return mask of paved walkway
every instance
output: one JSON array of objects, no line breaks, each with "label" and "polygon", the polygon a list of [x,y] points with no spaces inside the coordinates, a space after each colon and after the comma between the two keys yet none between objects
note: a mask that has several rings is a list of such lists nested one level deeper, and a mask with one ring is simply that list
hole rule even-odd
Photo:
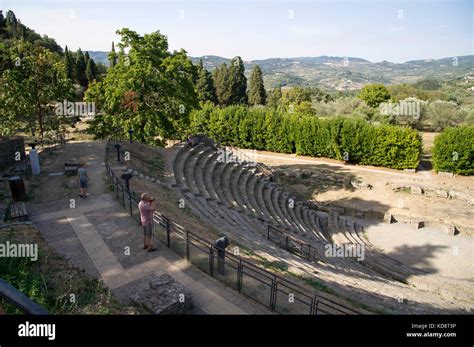
[{"label": "paved walkway", "polygon": [[122,208],[111,193],[105,193],[104,166],[101,159],[104,148],[103,143],[88,143],[89,174],[94,185],[93,194],[87,199],[77,199],[75,208],[70,208],[68,200],[60,199],[32,205],[32,221],[42,233],[48,242],[61,253],[70,259],[73,264],[79,266],[94,275],[101,277],[104,283],[121,298],[128,301],[128,295],[139,290],[151,275],[167,273],[193,292],[193,302],[198,309],[194,312],[213,314],[234,314],[261,313],[254,304],[233,290],[204,274],[157,241],[158,252],[148,253],[142,249],[142,234],[138,225]]}]

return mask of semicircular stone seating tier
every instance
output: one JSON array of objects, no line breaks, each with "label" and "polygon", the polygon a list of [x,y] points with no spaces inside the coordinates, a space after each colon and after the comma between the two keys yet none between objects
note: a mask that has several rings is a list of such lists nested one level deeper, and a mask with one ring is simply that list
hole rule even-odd
[{"label": "semicircular stone seating tier", "polygon": [[[425,275],[423,271],[409,266],[379,251],[364,237],[362,225],[353,217],[319,210],[317,206],[310,206],[300,201],[295,197],[279,188],[277,184],[264,175],[251,163],[221,160],[232,156],[223,156],[217,147],[209,144],[201,143],[194,146],[180,144],[173,163],[174,176],[177,187],[186,198],[196,213],[216,226],[225,230],[231,229],[244,235],[251,241],[253,232],[267,235],[268,224],[298,240],[311,245],[316,252],[318,260],[333,264],[337,267],[349,267],[404,282],[411,276],[415,275],[419,277]],[[346,258],[329,258],[325,256],[325,247],[328,243],[360,245],[364,247],[364,261]],[[451,283],[457,293],[465,288],[464,283]],[[433,285],[432,278],[425,286]],[[440,285],[446,286],[445,281],[440,281]]]}]

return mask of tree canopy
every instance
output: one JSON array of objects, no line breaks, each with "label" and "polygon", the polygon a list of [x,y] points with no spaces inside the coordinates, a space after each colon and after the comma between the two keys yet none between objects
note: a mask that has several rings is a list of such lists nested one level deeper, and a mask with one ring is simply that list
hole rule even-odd
[{"label": "tree canopy", "polygon": [[211,73],[204,68],[203,63],[201,58],[197,68],[196,90],[198,95],[199,101],[204,102],[210,102],[216,104],[217,102],[217,97],[213,79]]},{"label": "tree canopy", "polygon": [[266,93],[264,85],[263,76],[260,66],[256,65],[253,70],[250,78],[249,85],[248,100],[250,105],[265,105],[266,101]]},{"label": "tree canopy", "polygon": [[2,121],[0,125],[2,134],[8,134],[22,129],[30,131],[32,135],[43,139],[48,131],[60,131],[60,125],[71,122],[63,116],[54,115],[53,108],[55,102],[61,102],[65,99],[71,99],[73,95],[72,81],[68,79],[64,63],[58,55],[45,48],[23,40],[16,40],[12,46],[6,50],[7,55],[6,59],[10,68],[3,71],[0,83],[0,106],[2,115]]},{"label": "tree canopy", "polygon": [[86,100],[95,101],[98,108],[102,110],[103,115],[97,115],[93,121],[92,128],[96,135],[118,133],[125,135],[129,129],[133,130],[137,137],[144,142],[151,143],[160,143],[163,139],[181,137],[189,122],[189,112],[198,104],[198,97],[195,91],[193,83],[194,67],[184,50],[169,52],[167,38],[158,31],[142,36],[132,30],[125,28],[116,32],[121,36],[117,64],[110,68],[103,81],[92,83],[86,94]]},{"label": "tree canopy", "polygon": [[374,108],[378,107],[381,103],[386,101],[390,99],[390,93],[386,87],[382,84],[370,84],[363,87],[359,93],[358,97],[366,102],[369,106]]}]

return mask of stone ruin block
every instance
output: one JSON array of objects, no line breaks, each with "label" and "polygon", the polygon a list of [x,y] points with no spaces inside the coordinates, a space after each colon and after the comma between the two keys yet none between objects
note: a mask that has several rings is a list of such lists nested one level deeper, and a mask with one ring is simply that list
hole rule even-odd
[{"label": "stone ruin block", "polygon": [[172,277],[168,274],[163,274],[149,281],[149,287],[130,296],[131,301],[137,306],[152,314],[162,315],[169,314],[184,314],[193,308],[193,295],[191,291],[179,283]]},{"label": "stone ruin block", "polygon": [[474,203],[474,198],[473,198],[469,195],[465,193],[453,190],[450,190],[448,194],[451,199],[455,199],[460,200],[469,204],[469,205],[473,205]]},{"label": "stone ruin block", "polygon": [[419,186],[411,186],[411,192],[412,194],[421,195],[424,193],[423,189]]},{"label": "stone ruin block", "polygon": [[450,235],[454,236],[459,234],[459,231],[455,225],[451,224],[452,225],[447,225],[444,229],[445,232],[449,235]]},{"label": "stone ruin block", "polygon": [[449,197],[449,193],[447,191],[443,190],[436,190],[436,194],[438,197],[447,198]]},{"label": "stone ruin block", "polygon": [[398,222],[394,215],[389,212],[386,212],[384,215],[384,222],[387,223],[391,224],[396,223]]},{"label": "stone ruin block", "polygon": [[351,180],[353,181],[350,181],[350,185],[354,188],[361,189],[366,189],[370,190],[374,187],[372,185],[366,182],[360,182],[355,180]]},{"label": "stone ruin block", "polygon": [[454,177],[454,174],[450,172],[445,172],[439,171],[438,174],[438,176],[444,177],[448,177],[450,178]]},{"label": "stone ruin block", "polygon": [[420,229],[425,227],[425,222],[423,221],[414,221],[414,223],[416,227],[416,229]]}]

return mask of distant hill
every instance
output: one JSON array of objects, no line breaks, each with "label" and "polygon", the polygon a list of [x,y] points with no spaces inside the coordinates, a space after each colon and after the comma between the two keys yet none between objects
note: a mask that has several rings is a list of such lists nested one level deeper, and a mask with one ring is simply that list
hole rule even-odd
[{"label": "distant hill", "polygon": [[[353,57],[338,57],[328,56],[284,58],[271,58],[262,60],[244,61],[247,76],[249,76],[252,68],[257,64],[261,67],[264,77],[266,88],[273,88],[279,85],[286,86],[293,86],[298,85],[323,87],[333,90],[352,90],[362,88],[365,84],[372,83],[394,84],[401,83],[413,83],[423,79],[432,79],[449,80],[474,73],[474,55],[469,55],[453,58],[415,60],[402,63],[394,63],[386,61],[374,63],[364,59]],[[218,56],[209,55],[200,57],[190,57],[195,64],[202,58],[204,66],[211,71],[223,63],[229,64],[231,59]],[[90,56],[95,60],[108,65],[107,52],[89,51]]]},{"label": "distant hill", "polygon": [[107,66],[107,67],[109,66],[108,57],[109,52],[97,51],[88,51],[90,57],[97,63],[101,63]]}]

